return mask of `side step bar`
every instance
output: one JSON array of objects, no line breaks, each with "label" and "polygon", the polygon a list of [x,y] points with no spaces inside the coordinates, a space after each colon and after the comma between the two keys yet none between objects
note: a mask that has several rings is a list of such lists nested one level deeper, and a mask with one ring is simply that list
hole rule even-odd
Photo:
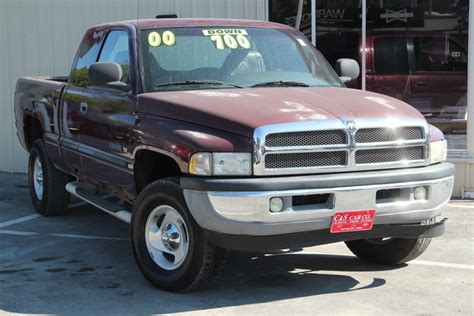
[{"label": "side step bar", "polygon": [[75,196],[88,203],[96,207],[114,217],[126,223],[130,224],[132,214],[128,211],[113,203],[105,199],[90,192],[86,189],[82,188],[77,182],[70,182],[65,187],[67,191]]}]

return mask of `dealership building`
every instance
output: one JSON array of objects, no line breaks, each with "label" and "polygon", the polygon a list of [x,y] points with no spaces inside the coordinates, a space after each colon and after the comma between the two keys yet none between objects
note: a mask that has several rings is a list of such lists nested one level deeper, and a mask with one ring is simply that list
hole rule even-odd
[{"label": "dealership building", "polygon": [[469,23],[469,15],[474,13],[473,0],[279,0],[53,0],[3,0],[0,4],[0,172],[26,172],[28,154],[20,147],[16,134],[13,106],[16,79],[23,76],[68,75],[79,43],[86,29],[97,24],[111,21],[150,18],[160,15],[174,14],[179,17],[194,18],[221,18],[267,20],[291,25],[306,34],[333,66],[339,58],[351,58],[358,61],[362,71],[358,79],[347,83],[350,88],[363,89],[393,96],[410,104],[419,110],[429,122],[442,130],[448,142],[448,160],[456,165],[455,196],[474,198],[474,115],[468,115],[474,112],[474,72],[467,70],[474,68],[474,24]]}]

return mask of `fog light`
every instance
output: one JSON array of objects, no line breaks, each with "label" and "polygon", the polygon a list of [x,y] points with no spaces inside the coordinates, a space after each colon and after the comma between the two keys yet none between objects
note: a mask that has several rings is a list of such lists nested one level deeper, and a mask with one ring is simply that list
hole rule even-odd
[{"label": "fog light", "polygon": [[283,208],[283,204],[284,204],[282,199],[278,197],[275,197],[270,199],[270,211],[274,213],[281,212]]},{"label": "fog light", "polygon": [[425,187],[419,186],[421,187],[415,187],[414,192],[414,199],[417,200],[425,200],[427,196],[427,189]]}]

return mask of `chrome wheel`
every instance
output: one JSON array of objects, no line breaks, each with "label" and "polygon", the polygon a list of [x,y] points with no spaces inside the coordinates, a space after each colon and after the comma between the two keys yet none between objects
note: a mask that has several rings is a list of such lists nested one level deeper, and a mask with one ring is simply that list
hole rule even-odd
[{"label": "chrome wheel", "polygon": [[33,184],[35,193],[38,200],[42,200],[43,196],[43,169],[41,161],[39,157],[36,157],[34,161],[33,170]]},{"label": "chrome wheel", "polygon": [[189,249],[189,242],[187,230],[184,220],[177,210],[170,206],[165,205],[161,205],[152,210],[147,219],[145,230],[145,238],[147,249],[154,262],[161,268],[168,270],[174,270],[180,267],[185,260]]}]

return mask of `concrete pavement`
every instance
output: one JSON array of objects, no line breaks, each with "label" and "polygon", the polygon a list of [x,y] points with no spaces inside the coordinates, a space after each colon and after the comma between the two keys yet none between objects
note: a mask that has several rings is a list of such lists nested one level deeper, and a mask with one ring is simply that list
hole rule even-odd
[{"label": "concrete pavement", "polygon": [[90,206],[74,201],[69,214],[61,217],[45,218],[37,216],[30,203],[26,175],[0,174],[0,313],[57,314],[139,314],[173,314],[187,312],[201,314],[269,314],[276,315],[299,314],[401,314],[470,315],[474,314],[474,202],[453,201],[445,211],[445,216],[449,218],[446,235],[434,240],[425,254],[412,263],[398,267],[387,267],[359,262],[342,243],[304,249],[298,253],[270,254],[230,253],[222,276],[205,290],[188,294],[174,294],[161,291],[149,285],[140,273],[134,261],[130,243],[128,226]]}]

